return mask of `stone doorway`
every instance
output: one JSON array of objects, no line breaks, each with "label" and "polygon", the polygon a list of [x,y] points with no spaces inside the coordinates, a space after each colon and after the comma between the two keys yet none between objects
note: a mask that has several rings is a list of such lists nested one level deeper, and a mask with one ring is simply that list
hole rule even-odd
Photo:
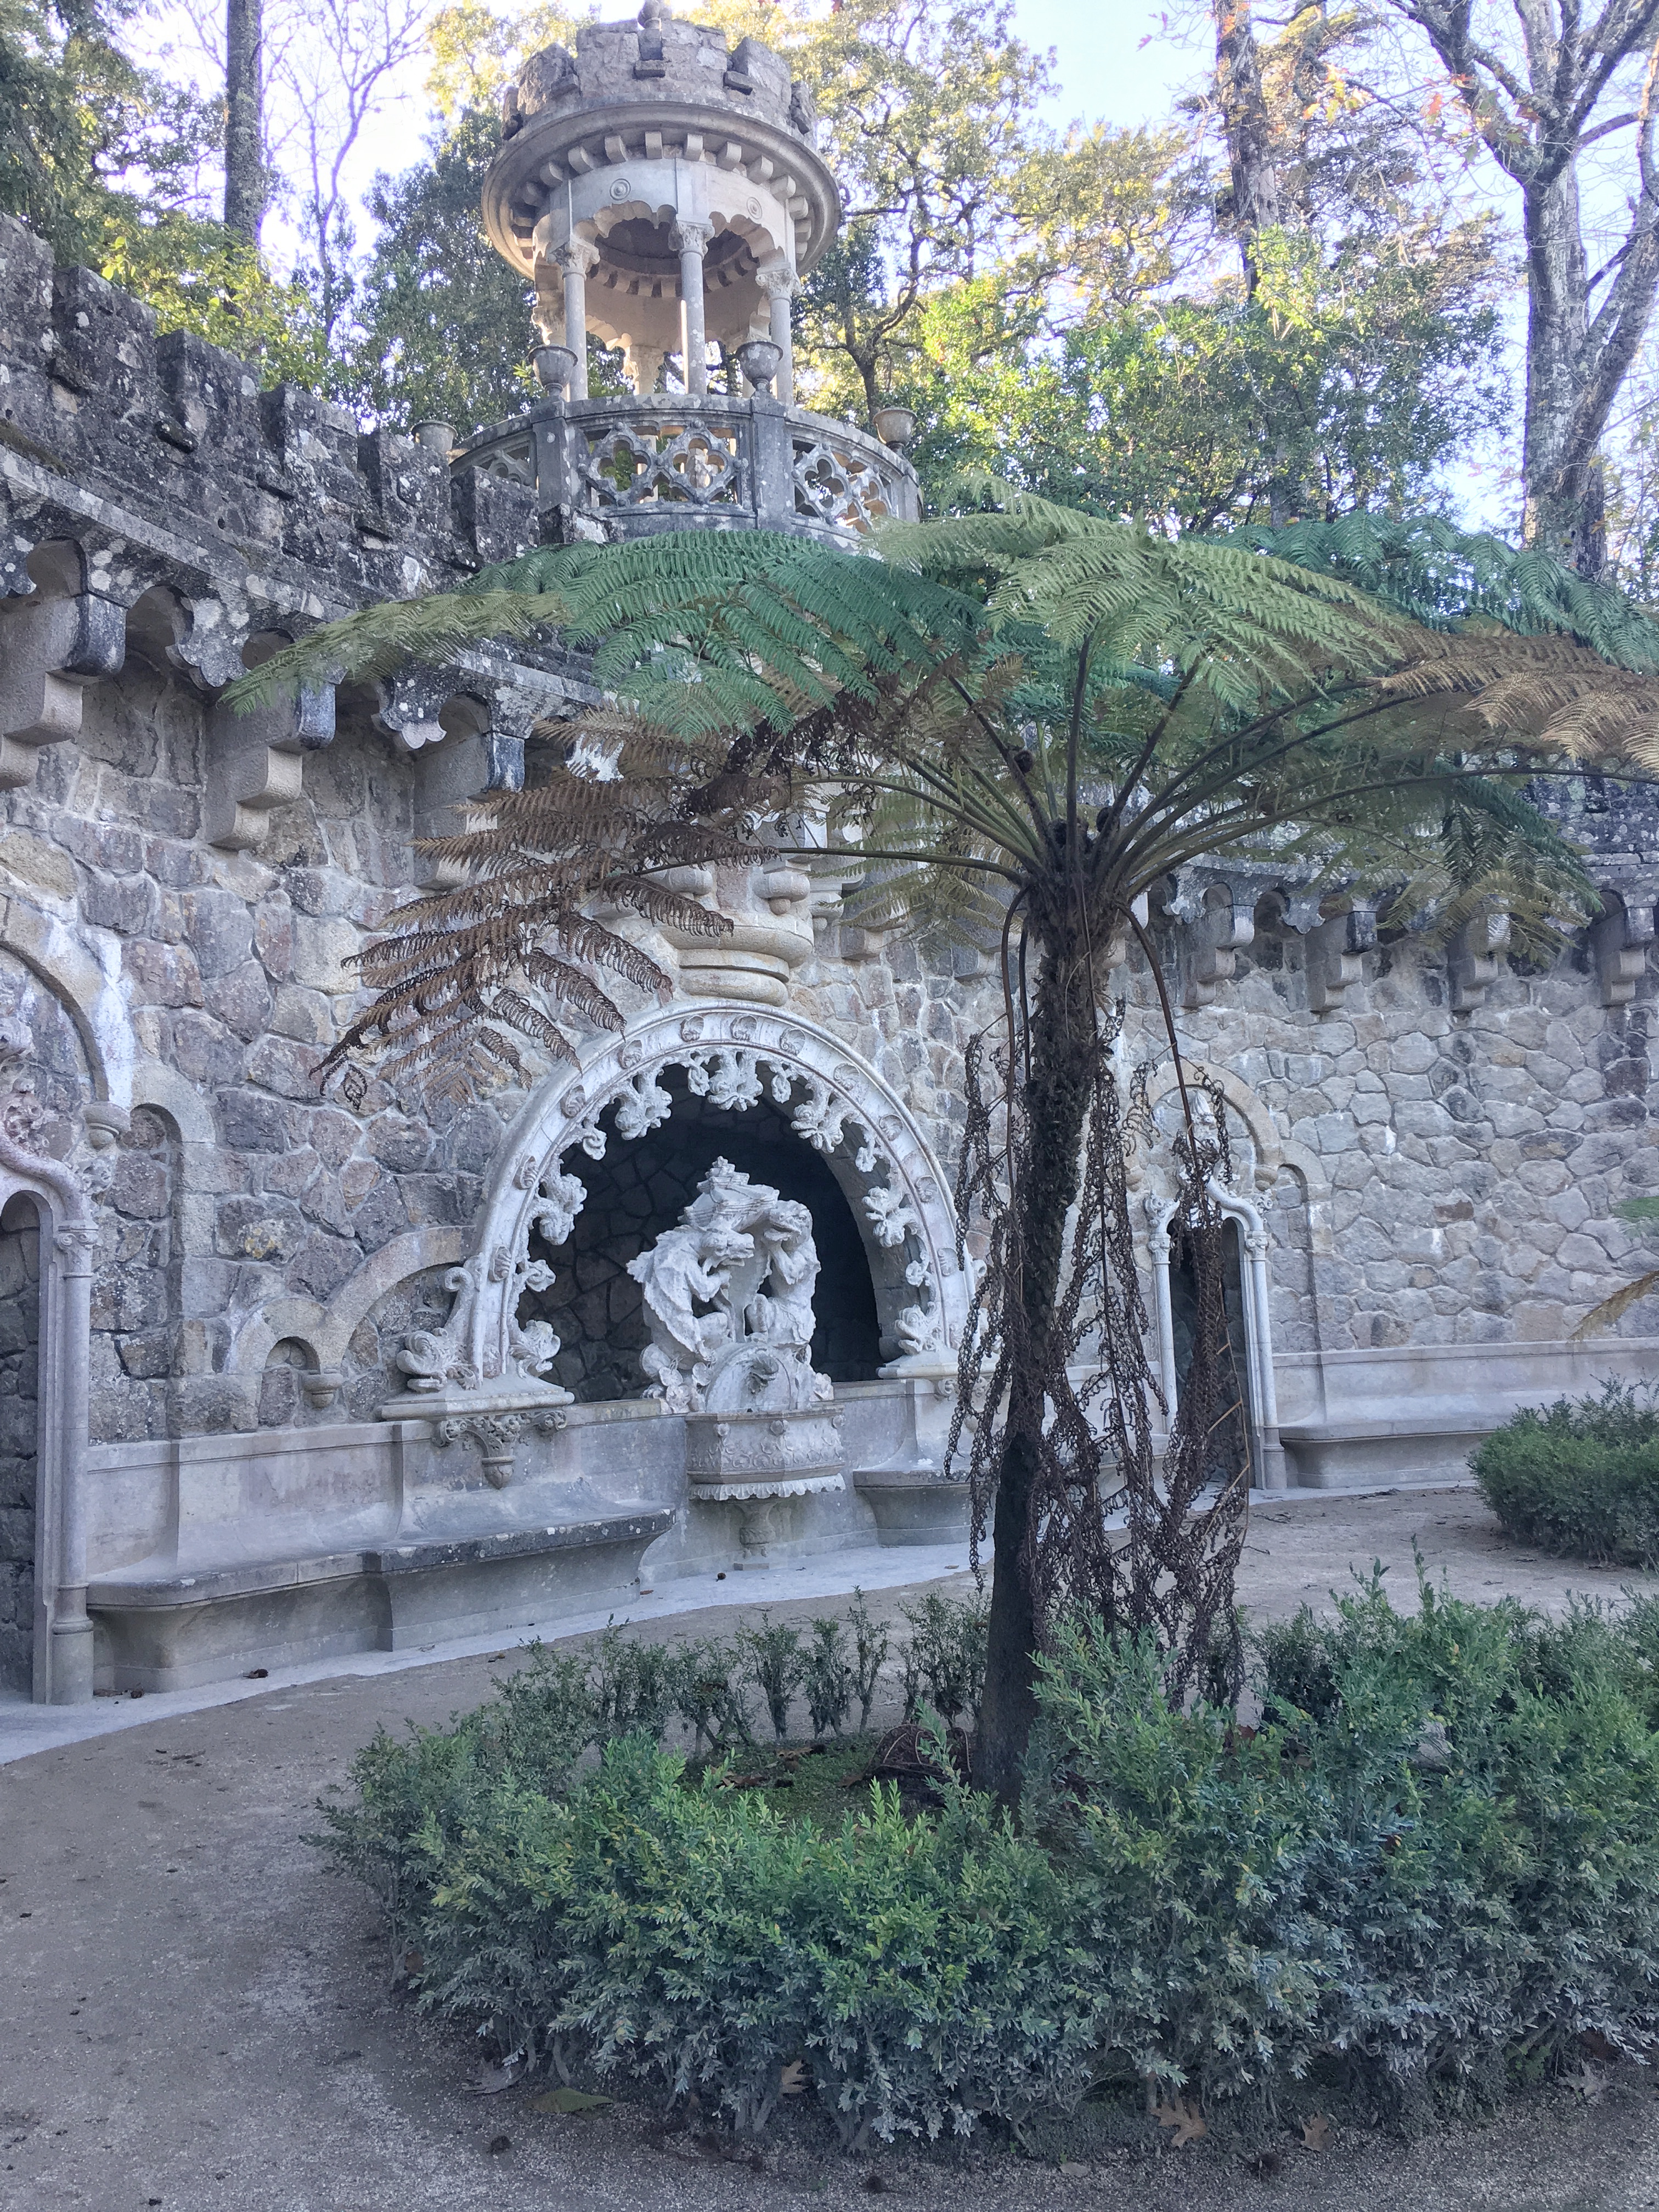
[{"label": "stone doorway", "polygon": [[673,1098],[672,1116],[660,1127],[630,1142],[615,1138],[613,1111],[601,1117],[609,1140],[601,1162],[572,1152],[563,1164],[586,1188],[587,1197],[568,1239],[554,1249],[532,1237],[530,1254],[552,1266],[556,1278],[549,1291],[525,1293],[518,1319],[547,1321],[562,1342],[550,1377],[583,1402],[641,1396],[647,1383],[639,1357],[648,1340],[641,1287],[626,1273],[628,1262],[678,1221],[715,1158],[723,1157],[757,1182],[771,1185],[811,1212],[820,1264],[811,1364],[837,1384],[875,1379],[880,1358],[880,1334],[874,1289],[862,1234],[851,1206],[825,1158],[793,1132],[787,1115],[764,1097],[743,1114],[719,1109],[690,1092],[682,1067],[660,1069],[657,1079]]},{"label": "stone doorway", "polygon": [[[1222,1223],[1223,1289],[1232,1373],[1223,1383],[1236,1391],[1236,1404],[1214,1431],[1210,1468],[1215,1478],[1225,1481],[1248,1460],[1252,1487],[1263,1487],[1261,1457],[1251,1401],[1250,1379],[1252,1352],[1247,1314],[1238,1220],[1229,1216]],[[1184,1390],[1193,1354],[1198,1314],[1196,1289],[1190,1255],[1176,1258],[1172,1246],[1170,1280],[1170,1322],[1177,1391]]]},{"label": "stone doorway", "polygon": [[40,1348],[41,1330],[40,1218],[33,1199],[18,1192],[0,1208],[0,1689],[32,1692],[36,1622],[36,1559],[39,1442]]}]

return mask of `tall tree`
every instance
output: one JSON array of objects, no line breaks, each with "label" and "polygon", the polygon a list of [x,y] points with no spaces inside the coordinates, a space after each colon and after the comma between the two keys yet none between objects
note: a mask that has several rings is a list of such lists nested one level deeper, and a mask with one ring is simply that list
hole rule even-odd
[{"label": "tall tree", "polygon": [[264,138],[264,108],[262,0],[227,0],[226,32],[223,218],[226,229],[257,252],[267,195]]},{"label": "tall tree", "polygon": [[[1601,447],[1613,407],[1647,332],[1659,283],[1659,167],[1654,151],[1656,70],[1659,70],[1659,0],[1611,0],[1587,13],[1572,0],[1511,0],[1512,20],[1477,29],[1473,0],[1389,0],[1427,38],[1475,135],[1520,195],[1528,301],[1522,461],[1524,538],[1597,576],[1606,565],[1605,492]],[[1587,149],[1617,136],[1629,146],[1625,182],[1627,202],[1620,242],[1594,266],[1587,245],[1580,163]]]},{"label": "tall tree", "polygon": [[[379,1055],[386,1079],[512,1074],[572,1056],[585,1032],[623,1028],[628,1000],[668,986],[647,932],[662,922],[711,934],[724,925],[670,884],[685,865],[775,859],[812,794],[881,880],[872,893],[886,917],[956,925],[970,914],[1001,939],[1006,1015],[968,1060],[969,1130],[957,1187],[960,1214],[985,1223],[991,1248],[961,1348],[954,1450],[966,1438],[976,1530],[991,1534],[995,1570],[976,1778],[1012,1800],[1033,1714],[1036,1653],[1068,1604],[1158,1640],[1176,1695],[1198,1685],[1216,1638],[1239,1664],[1231,1595],[1248,1466],[1218,1464],[1212,1440],[1228,1407],[1218,1216],[1208,1188],[1225,1131],[1191,1081],[1177,1146],[1187,1236],[1206,1318],[1161,1468],[1151,1457],[1154,1401],[1130,1210],[1129,1149],[1138,1110],[1116,1061],[1129,947],[1180,1065],[1158,945],[1136,913],[1171,871],[1207,854],[1304,864],[1328,880],[1389,878],[1454,924],[1498,896],[1536,938],[1593,897],[1577,865],[1517,788],[1526,774],[1643,732],[1659,710],[1659,647],[1622,599],[1443,534],[1303,527],[1297,562],[1146,532],[1019,499],[999,512],[888,532],[884,562],[766,533],[695,532],[540,552],[484,572],[462,593],[371,611],[319,631],[238,686],[242,703],[322,669],[374,674],[486,637],[558,632],[595,648],[592,679],[610,696],[555,751],[536,787],[494,803],[489,823],[434,849],[465,880],[404,908],[365,960],[373,999],[329,1056]],[[1640,664],[1627,674],[1561,631],[1572,620]],[[1359,564],[1380,589],[1369,594],[1340,573]]]},{"label": "tall tree", "polygon": [[0,0],[0,209],[26,219],[64,260],[100,266],[111,231],[179,210],[190,196],[195,169],[212,132],[205,105],[131,61],[119,41],[126,9],[114,0]]},{"label": "tall tree", "polygon": [[1249,0],[1212,0],[1216,37],[1216,95],[1224,128],[1230,173],[1230,223],[1237,241],[1248,291],[1254,295],[1259,279],[1255,245],[1260,234],[1282,228],[1287,220],[1287,207]]}]

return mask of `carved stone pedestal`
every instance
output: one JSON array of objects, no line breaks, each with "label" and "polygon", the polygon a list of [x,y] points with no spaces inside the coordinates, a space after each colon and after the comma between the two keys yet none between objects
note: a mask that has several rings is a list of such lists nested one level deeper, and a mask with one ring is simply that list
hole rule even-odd
[{"label": "carved stone pedestal", "polygon": [[778,1500],[844,1489],[841,1409],[822,1402],[804,1409],[697,1414],[686,1419],[689,1497],[698,1504],[732,1504],[738,1506],[738,1536],[744,1564],[763,1562],[769,1545],[779,1540]]}]

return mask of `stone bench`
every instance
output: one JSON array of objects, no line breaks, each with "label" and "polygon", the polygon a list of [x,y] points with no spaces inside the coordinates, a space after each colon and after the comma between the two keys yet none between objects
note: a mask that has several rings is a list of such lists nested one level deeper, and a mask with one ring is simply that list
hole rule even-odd
[{"label": "stone bench", "polygon": [[460,1638],[542,1627],[556,1633],[562,1620],[629,1595],[646,1548],[673,1524],[672,1508],[623,1504],[599,1516],[544,1526],[433,1527],[365,1547],[186,1565],[153,1559],[98,1576],[88,1591],[98,1641],[98,1686],[116,1691],[179,1689],[245,1671],[249,1659],[268,1667],[301,1664],[361,1651],[406,1650]]},{"label": "stone bench", "polygon": [[1469,1454],[1499,1425],[1499,1419],[1458,1413],[1438,1419],[1347,1419],[1281,1425],[1279,1434],[1290,1463],[1292,1487],[1342,1490],[1395,1483],[1421,1485],[1469,1481]]}]

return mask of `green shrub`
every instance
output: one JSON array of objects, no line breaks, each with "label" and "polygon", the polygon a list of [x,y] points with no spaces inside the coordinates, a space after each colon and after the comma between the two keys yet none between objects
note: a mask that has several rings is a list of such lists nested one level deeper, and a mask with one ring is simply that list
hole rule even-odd
[{"label": "green shrub", "polygon": [[806,1669],[800,1630],[786,1624],[773,1624],[769,1612],[762,1611],[760,1629],[743,1632],[743,1643],[749,1656],[754,1679],[765,1700],[777,1742],[782,1743],[787,1735],[790,1708],[805,1680]]},{"label": "green shrub", "polygon": [[1659,1568],[1659,1414],[1649,1392],[1609,1381],[1600,1397],[1558,1401],[1546,1410],[1524,1410],[1481,1444],[1470,1461],[1480,1489],[1507,1534],[1554,1553],[1579,1557],[1597,1564]]},{"label": "green shrub", "polygon": [[872,1622],[863,1592],[855,1587],[854,1603],[848,1610],[848,1620],[853,1632],[854,1646],[852,1690],[860,1705],[860,1730],[867,1730],[878,1685],[891,1649],[886,1624]]},{"label": "green shrub", "polygon": [[803,1683],[813,1739],[821,1739],[827,1729],[839,1735],[860,1681],[855,1664],[848,1660],[843,1646],[843,1624],[834,1619],[815,1618],[811,1624],[812,1643],[803,1656]]},{"label": "green shrub", "polygon": [[[1307,1613],[1261,1639],[1259,1731],[1214,1705],[1170,1706],[1157,1653],[1073,1623],[1045,1660],[1021,1824],[948,1779],[936,1814],[907,1820],[893,1791],[873,1790],[833,1826],[664,1753],[648,1732],[614,1734],[616,1653],[596,1671],[546,1655],[450,1730],[376,1737],[356,1763],[353,1801],[330,1814],[330,1848],[376,1887],[396,1934],[422,1954],[422,2002],[478,2025],[502,2051],[565,2072],[578,2063],[669,2100],[692,2092],[745,2132],[764,2127],[787,2068],[798,2060],[846,2145],[1067,2112],[1092,2085],[1165,2085],[1255,2131],[1310,2075],[1338,2075],[1369,2109],[1395,2116],[1490,2105],[1505,2088],[1566,2061],[1588,2032],[1636,2053],[1659,2032],[1659,1601],[1615,1614],[1588,1603],[1549,1623],[1514,1605],[1465,1606],[1421,1585],[1414,1616],[1391,1608],[1377,1572],[1324,1623]],[[673,1662],[712,1682],[708,1646]]]},{"label": "green shrub", "polygon": [[928,1590],[918,1607],[900,1607],[912,1631],[910,1644],[902,1657],[906,1718],[914,1719],[919,1716],[923,1690],[933,1708],[950,1724],[969,1708],[976,1722],[985,1674],[988,1607],[953,1601]]}]

